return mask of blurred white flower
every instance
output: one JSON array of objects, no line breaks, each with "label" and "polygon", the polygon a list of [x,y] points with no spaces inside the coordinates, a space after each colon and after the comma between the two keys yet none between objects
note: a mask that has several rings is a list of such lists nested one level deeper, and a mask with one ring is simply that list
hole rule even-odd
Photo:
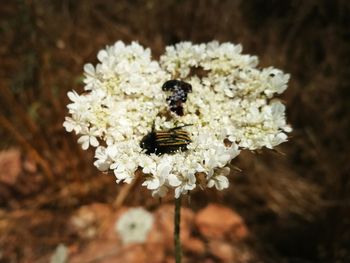
[{"label": "blurred white flower", "polygon": [[124,244],[135,243],[143,243],[147,238],[147,236],[153,225],[154,220],[153,215],[142,208],[131,208],[123,214],[115,223],[115,230],[119,235],[121,239]]},{"label": "blurred white flower", "polygon": [[[139,169],[143,172],[143,185],[151,191],[153,196],[163,196],[172,188],[176,197],[195,189],[199,184],[196,177],[196,173],[205,173],[208,186],[221,190],[228,187],[228,170],[224,168],[239,154],[241,149],[257,150],[263,147],[272,148],[288,139],[287,133],[291,131],[291,127],[286,123],[285,106],[278,100],[273,97],[286,89],[290,75],[272,67],[261,69],[257,67],[258,57],[241,54],[242,46],[229,43],[219,43],[215,41],[204,44],[195,44],[184,42],[167,47],[159,62],[152,60],[150,50],[134,42],[129,45],[119,41],[98,52],[98,63],[95,67],[91,64],[84,65],[85,81],[85,93],[79,95],[74,91],[69,92],[68,96],[72,102],[68,105],[69,115],[63,125],[69,133],[73,131],[80,136],[78,140],[84,150],[95,146],[95,166],[102,171],[113,170],[118,182],[130,183],[135,177],[135,171]],[[151,153],[147,154],[140,144],[143,139],[153,131],[166,131],[180,126],[190,139],[186,150],[160,154]],[[177,114],[169,109],[169,94],[161,88],[164,83],[175,78],[191,85],[192,89],[182,104],[184,114]]]},{"label": "blurred white flower", "polygon": [[56,248],[54,253],[53,254],[50,259],[50,263],[66,263],[68,259],[68,248],[63,244],[59,244]]}]

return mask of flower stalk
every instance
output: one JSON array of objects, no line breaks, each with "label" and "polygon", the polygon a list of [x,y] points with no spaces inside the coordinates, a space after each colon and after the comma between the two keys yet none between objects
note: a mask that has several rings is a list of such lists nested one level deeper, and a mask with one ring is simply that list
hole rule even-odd
[{"label": "flower stalk", "polygon": [[179,198],[175,198],[175,204],[174,223],[174,236],[175,256],[175,262],[177,263],[181,263],[182,254],[180,236],[180,232],[181,208],[181,195]]}]

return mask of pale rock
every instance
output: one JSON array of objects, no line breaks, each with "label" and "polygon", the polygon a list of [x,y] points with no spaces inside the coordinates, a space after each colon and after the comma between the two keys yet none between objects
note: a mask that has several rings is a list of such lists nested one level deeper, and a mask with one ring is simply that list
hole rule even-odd
[{"label": "pale rock", "polygon": [[246,227],[242,218],[236,213],[230,209],[226,207],[219,205],[213,204],[209,204],[208,206],[197,213],[195,218],[195,222],[201,234],[208,239],[224,239],[227,237],[240,240],[246,238],[248,235],[248,231]]},{"label": "pale rock", "polygon": [[21,155],[19,150],[17,149],[9,149],[0,152],[0,182],[10,185],[14,185],[16,183],[17,179],[20,174],[21,170]]}]

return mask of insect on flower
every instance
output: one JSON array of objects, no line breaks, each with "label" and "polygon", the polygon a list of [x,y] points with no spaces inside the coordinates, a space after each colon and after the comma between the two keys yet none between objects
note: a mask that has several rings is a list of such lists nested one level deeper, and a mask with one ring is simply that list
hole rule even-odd
[{"label": "insect on flower", "polygon": [[190,125],[182,125],[184,126],[175,127],[171,129],[164,131],[155,131],[153,127],[151,132],[143,137],[140,143],[141,148],[146,149],[146,154],[150,154],[154,153],[158,155],[169,153],[173,153],[179,150],[183,151],[187,150],[187,146],[191,141],[189,134],[185,131],[180,128]]},{"label": "insect on flower", "polygon": [[[228,187],[228,174],[226,169],[232,160],[239,155],[242,149],[257,151],[264,147],[271,149],[288,140],[288,134],[292,129],[286,119],[286,106],[275,96],[283,93],[287,88],[290,75],[272,67],[264,68],[258,67],[258,57],[242,53],[241,45],[213,41],[208,43],[194,44],[190,42],[182,42],[165,48],[165,52],[158,61],[152,59],[151,50],[133,42],[129,45],[120,41],[99,51],[97,65],[84,64],[85,93],[68,92],[68,96],[71,101],[68,107],[68,114],[63,125],[68,132],[76,131],[83,149],[95,148],[95,166],[102,171],[113,171],[116,177],[116,181],[129,183],[135,180],[135,172],[145,169],[143,186],[147,187],[154,196],[164,196],[167,190],[174,190],[176,199],[197,187],[214,187],[220,191]],[[179,127],[187,124],[191,127]]]},{"label": "insect on flower", "polygon": [[173,93],[169,96],[168,96],[166,100],[168,101],[169,107],[171,111],[176,113],[177,115],[182,116],[184,115],[183,108],[182,104],[186,102],[187,100],[187,94],[191,92],[192,92],[192,88],[191,84],[188,83],[183,81],[174,79],[175,80],[170,80],[165,82],[162,87],[163,92],[164,91],[170,91]]}]

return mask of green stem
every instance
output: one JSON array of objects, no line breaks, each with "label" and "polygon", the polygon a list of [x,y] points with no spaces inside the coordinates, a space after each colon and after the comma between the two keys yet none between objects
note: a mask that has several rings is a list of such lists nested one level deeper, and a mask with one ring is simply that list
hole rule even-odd
[{"label": "green stem", "polygon": [[180,231],[180,222],[181,214],[180,216],[181,199],[181,195],[179,198],[175,199],[175,206],[174,225],[174,239],[175,253],[175,257],[176,263],[181,263],[182,252],[181,251]]}]

